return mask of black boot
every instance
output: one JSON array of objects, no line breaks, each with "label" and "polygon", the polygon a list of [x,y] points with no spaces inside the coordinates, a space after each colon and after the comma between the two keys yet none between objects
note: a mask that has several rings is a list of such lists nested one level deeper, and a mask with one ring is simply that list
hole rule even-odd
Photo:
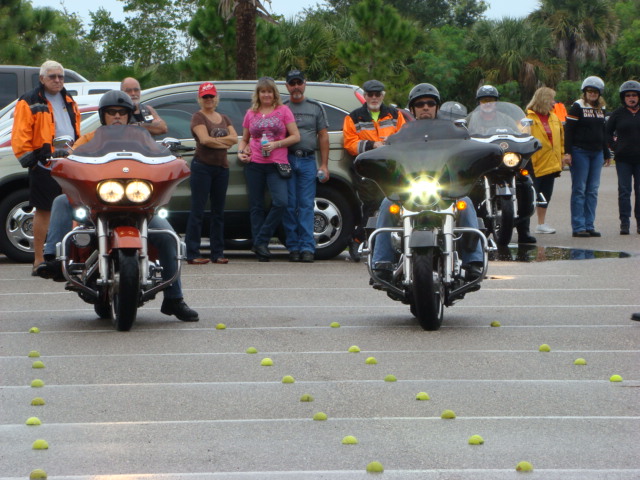
[{"label": "black boot", "polygon": [[161,308],[161,312],[166,315],[175,315],[180,320],[184,322],[199,322],[199,316],[197,312],[188,307],[188,305],[184,302],[183,298],[164,298]]},{"label": "black boot", "polygon": [[534,244],[538,241],[530,233],[530,222],[529,218],[526,218],[517,222],[516,227],[518,234],[518,243],[525,244]]}]

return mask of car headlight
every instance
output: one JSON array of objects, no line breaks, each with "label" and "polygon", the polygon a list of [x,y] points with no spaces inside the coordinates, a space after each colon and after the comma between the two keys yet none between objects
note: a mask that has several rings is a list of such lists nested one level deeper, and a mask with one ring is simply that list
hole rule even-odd
[{"label": "car headlight", "polygon": [[418,176],[410,183],[410,192],[411,196],[410,199],[414,204],[425,207],[436,204],[440,199],[440,194],[441,186],[433,177],[427,176]]},{"label": "car headlight", "polygon": [[146,201],[150,198],[152,191],[152,187],[148,182],[137,180],[128,183],[125,190],[125,193],[128,200],[133,203],[142,203]]},{"label": "car headlight", "polygon": [[503,162],[507,167],[511,167],[511,168],[515,167],[520,163],[521,157],[518,153],[508,152],[503,155]]},{"label": "car headlight", "polygon": [[125,194],[125,190],[123,185],[119,182],[112,180],[108,180],[102,182],[98,185],[97,190],[98,195],[101,200],[107,203],[115,203],[120,202],[123,198]]}]

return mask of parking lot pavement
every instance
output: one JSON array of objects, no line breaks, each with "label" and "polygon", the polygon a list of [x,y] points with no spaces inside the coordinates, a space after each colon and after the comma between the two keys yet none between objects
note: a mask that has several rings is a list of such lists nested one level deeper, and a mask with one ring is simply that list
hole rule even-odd
[{"label": "parking lot pavement", "polygon": [[[640,479],[638,435],[640,428],[640,324],[629,320],[630,313],[639,310],[640,235],[618,236],[616,201],[609,197],[616,171],[604,169],[597,226],[604,234],[600,239],[572,239],[568,225],[568,173],[560,177],[547,221],[559,230],[556,235],[538,236],[540,245],[519,256],[514,246],[512,260],[493,261],[482,289],[445,311],[444,327],[436,332],[422,332],[406,307],[369,288],[364,265],[346,261],[346,254],[332,261],[303,264],[289,264],[283,251],[265,265],[246,253],[231,254],[229,265],[184,266],[183,280],[187,300],[202,316],[198,324],[185,324],[160,314],[160,298],[142,308],[131,333],[114,332],[108,322],[96,319],[92,308],[57,284],[28,276],[29,266],[0,262],[0,479],[27,478],[36,467],[46,471],[50,479],[368,479],[367,464],[378,460],[384,467],[383,479],[521,479],[515,465],[528,460],[534,469],[526,479]],[[584,251],[631,252],[630,257],[550,261],[557,256],[551,246],[567,247],[574,258],[608,256]],[[483,445],[468,445],[468,438],[476,433],[484,438]],[[48,450],[31,449],[36,439],[47,440]],[[440,419],[444,409],[454,410],[456,419]],[[358,444],[341,444],[347,435],[356,436]],[[44,398],[45,406],[31,406],[34,396]],[[416,401],[417,392],[428,392],[430,400]],[[42,425],[26,426],[29,417],[38,417]],[[35,378],[45,381],[41,389],[29,386]],[[317,412],[327,413],[327,421],[312,420]],[[313,395],[313,402],[300,402],[303,393]],[[274,366],[261,366],[261,359],[271,358]],[[611,375],[621,375],[623,382],[610,382]],[[539,352],[540,344],[548,344],[551,352]],[[295,383],[282,383],[285,375],[293,376]],[[584,358],[587,365],[573,365],[576,358]],[[43,361],[44,369],[33,368],[35,360]],[[27,357],[30,351],[39,351],[40,358]],[[246,354],[247,347],[256,347],[257,354]],[[360,353],[347,351],[356,344]],[[377,365],[364,362],[374,356]],[[28,333],[35,325],[41,333]]]}]

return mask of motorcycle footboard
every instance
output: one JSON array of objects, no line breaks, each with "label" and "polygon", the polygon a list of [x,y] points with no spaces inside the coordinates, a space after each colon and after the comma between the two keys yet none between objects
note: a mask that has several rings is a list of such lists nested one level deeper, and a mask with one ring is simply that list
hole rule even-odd
[{"label": "motorcycle footboard", "polygon": [[[405,292],[391,283],[379,277],[374,270],[373,259],[373,250],[372,245],[375,246],[375,238],[380,234],[386,232],[403,234],[403,229],[399,227],[385,227],[376,229],[369,235],[362,251],[367,255],[367,267],[370,278],[375,282],[383,286],[384,290],[393,292],[402,298],[406,297]],[[397,276],[402,274],[402,262],[400,262],[400,267],[393,272],[393,278],[397,278]]]},{"label": "motorcycle footboard", "polygon": [[95,300],[99,299],[99,291],[91,288],[77,280],[76,276],[71,274],[69,270],[69,266],[66,246],[71,239],[77,235],[84,234],[92,236],[96,236],[96,230],[93,228],[81,228],[77,227],[65,235],[60,243],[56,244],[57,255],[57,259],[61,261],[63,275],[68,283],[65,289],[73,291],[79,291],[87,294],[91,298]]}]

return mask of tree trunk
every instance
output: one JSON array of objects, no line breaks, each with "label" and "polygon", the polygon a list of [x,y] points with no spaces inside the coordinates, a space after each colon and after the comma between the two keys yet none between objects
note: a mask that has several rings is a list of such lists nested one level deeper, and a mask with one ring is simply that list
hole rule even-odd
[{"label": "tree trunk", "polygon": [[235,9],[236,25],[236,69],[237,79],[249,80],[257,78],[256,36],[256,24],[257,10],[253,0],[239,0]]}]

